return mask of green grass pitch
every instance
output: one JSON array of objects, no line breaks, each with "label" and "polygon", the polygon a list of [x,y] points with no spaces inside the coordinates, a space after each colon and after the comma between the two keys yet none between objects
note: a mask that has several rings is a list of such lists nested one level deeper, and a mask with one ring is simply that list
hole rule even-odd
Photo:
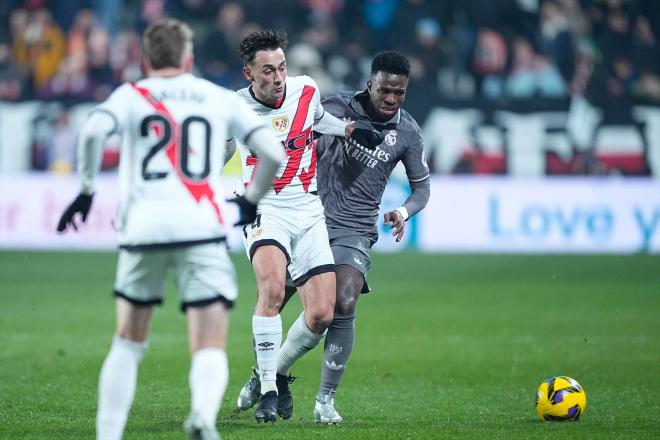
[{"label": "green grass pitch", "polygon": [[[388,438],[562,439],[567,438],[660,438],[660,256],[585,256],[427,255],[405,253],[375,256],[370,282],[376,293],[361,297],[358,308],[356,347],[335,404],[346,421],[340,426],[315,425],[311,415],[319,380],[321,349],[314,350],[294,367],[295,417],[272,426],[256,425],[252,411],[234,415],[235,399],[252,366],[250,321],[255,298],[253,277],[243,254],[234,254],[242,292],[232,317],[229,350],[231,375],[217,427],[225,439]],[[114,325],[114,307],[110,292],[117,258],[111,253],[0,252],[0,439],[68,439],[93,438],[98,373],[110,343]],[[139,370],[138,389],[125,434],[125,439],[183,439],[181,424],[188,411],[187,373],[189,365],[184,316],[179,312],[175,293],[170,287],[165,305],[155,311],[149,350]],[[537,384],[552,375],[568,375],[579,381],[587,391],[588,409],[578,423],[542,423],[535,418],[534,397]],[[293,300],[282,317],[288,328],[300,310],[299,300]]]}]

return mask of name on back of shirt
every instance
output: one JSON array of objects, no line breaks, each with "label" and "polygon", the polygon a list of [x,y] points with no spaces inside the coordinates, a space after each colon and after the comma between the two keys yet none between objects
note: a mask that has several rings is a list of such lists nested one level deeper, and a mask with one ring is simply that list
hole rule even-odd
[{"label": "name on back of shirt", "polygon": [[207,100],[205,96],[188,89],[174,89],[172,90],[164,90],[157,92],[153,94],[154,98],[159,101],[169,100],[182,101],[191,101],[201,103]]}]

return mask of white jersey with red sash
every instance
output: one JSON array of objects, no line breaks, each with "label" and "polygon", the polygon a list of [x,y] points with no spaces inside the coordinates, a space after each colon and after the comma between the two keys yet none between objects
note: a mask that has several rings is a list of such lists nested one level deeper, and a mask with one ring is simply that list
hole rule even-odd
[{"label": "white jersey with red sash", "polygon": [[120,246],[128,249],[196,243],[218,239],[226,235],[225,225],[219,202],[222,198],[220,179],[227,138],[234,137],[244,139],[264,124],[235,93],[188,74],[172,77],[156,77],[144,79],[135,84],[125,84],[115,90],[107,100],[92,111],[105,111],[115,118],[117,132],[122,138],[119,174],[120,186],[120,213],[119,218]]},{"label": "white jersey with red sash", "polygon": [[[323,211],[320,202],[310,204],[306,194],[316,192],[316,144],[313,137],[313,122],[321,118],[323,110],[320,101],[320,93],[314,80],[307,76],[287,77],[285,94],[281,102],[271,106],[259,101],[253,94],[249,87],[239,90],[238,94],[262,119],[267,128],[282,142],[286,155],[271,188],[259,203],[259,212],[267,212],[283,209],[293,209],[299,212],[312,212]],[[244,184],[249,183],[258,160],[252,153],[249,146],[238,141],[237,146],[241,155]]]}]

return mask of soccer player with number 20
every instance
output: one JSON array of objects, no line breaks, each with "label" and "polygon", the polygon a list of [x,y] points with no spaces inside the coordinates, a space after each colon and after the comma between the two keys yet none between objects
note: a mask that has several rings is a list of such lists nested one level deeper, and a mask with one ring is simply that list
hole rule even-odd
[{"label": "soccer player with number 20", "polygon": [[190,74],[193,64],[192,31],[184,23],[172,19],[156,22],[146,30],[143,39],[147,78],[132,84],[123,84],[103,103],[94,109],[80,132],[78,147],[78,169],[82,182],[80,194],[63,214],[57,229],[62,233],[70,226],[76,228],[75,218],[79,213],[83,222],[87,219],[94,193],[94,179],[99,167],[104,139],[117,132],[122,138],[119,172],[120,194],[119,232],[120,248],[114,292],[116,297],[116,333],[100,374],[97,420],[97,439],[116,440],[121,439],[136,388],[138,366],[146,349],[152,306],[163,301],[167,271],[173,270],[183,310],[187,315],[189,343],[192,359],[189,377],[192,410],[183,427],[191,438],[207,440],[220,439],[214,426],[229,377],[225,350],[229,311],[237,295],[236,276],[225,246],[226,233],[225,216],[220,207],[220,180],[227,139],[233,136],[249,144],[259,156],[260,164],[245,194],[230,200],[238,205],[241,225],[252,223],[256,216],[256,204],[269,187],[284,156],[279,142],[266,128],[263,122],[236,94]]}]

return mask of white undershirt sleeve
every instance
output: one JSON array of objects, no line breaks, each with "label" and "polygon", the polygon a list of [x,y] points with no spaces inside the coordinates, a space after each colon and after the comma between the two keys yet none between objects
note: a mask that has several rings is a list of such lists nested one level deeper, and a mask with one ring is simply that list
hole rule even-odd
[{"label": "white undershirt sleeve", "polygon": [[272,186],[272,182],[279,167],[285,156],[282,145],[268,129],[264,126],[252,132],[246,140],[259,159],[252,176],[252,180],[245,193],[245,198],[252,203],[257,203],[268,190]]},{"label": "white undershirt sleeve", "polygon": [[108,113],[104,111],[97,111],[92,113],[83,126],[79,134],[77,146],[77,171],[81,181],[81,193],[87,194],[91,194],[95,192],[94,180],[100,168],[104,144],[106,140],[116,129],[116,120]]},{"label": "white undershirt sleeve", "polygon": [[[345,132],[347,123],[339,119],[323,109],[322,105],[319,102],[319,107],[322,111],[321,115],[319,119],[315,120],[315,131],[328,135],[332,135],[341,137],[345,137]],[[317,111],[317,115],[321,112]]]}]

